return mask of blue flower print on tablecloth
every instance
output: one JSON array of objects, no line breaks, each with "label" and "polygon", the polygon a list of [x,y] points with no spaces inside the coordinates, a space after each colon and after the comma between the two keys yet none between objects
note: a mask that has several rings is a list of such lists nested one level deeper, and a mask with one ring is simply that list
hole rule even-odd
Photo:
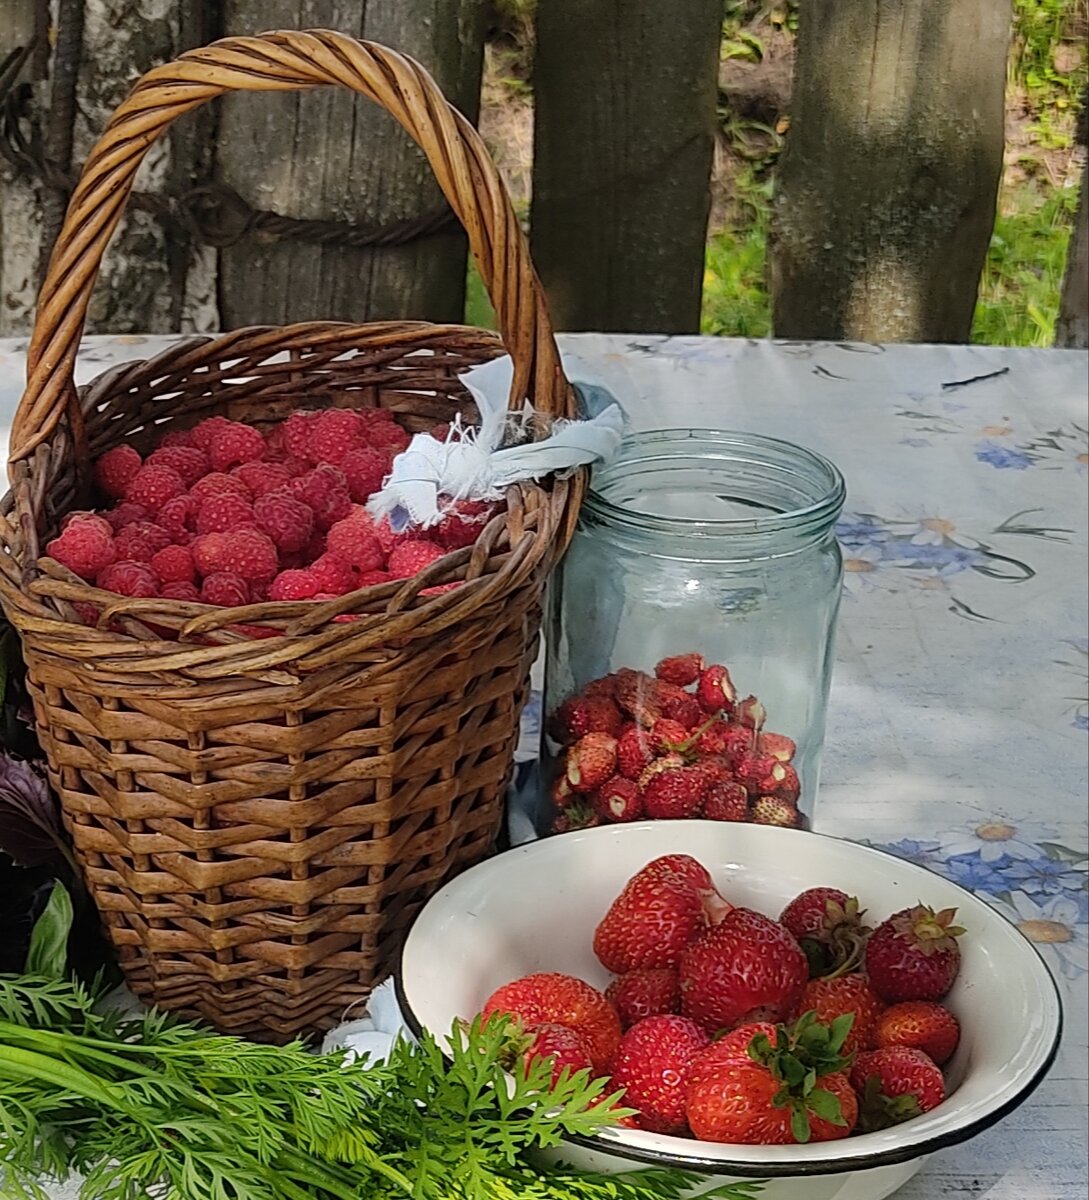
[{"label": "blue flower print on tablecloth", "polygon": [[[932,870],[937,869],[941,862],[940,853],[941,847],[939,842],[933,840],[901,839],[896,842],[878,845],[876,847],[907,861]],[[867,841],[868,846],[875,844]]]},{"label": "blue flower print on tablecloth", "polygon": [[1066,639],[1064,645],[1074,650],[1073,660],[1070,655],[1054,660],[1056,664],[1068,668],[1070,673],[1077,678],[1080,684],[1077,695],[1069,695],[1064,698],[1071,704],[1066,711],[1072,715],[1071,724],[1074,728],[1084,731],[1089,730],[1089,638]]},{"label": "blue flower print on tablecloth", "polygon": [[1006,447],[992,441],[983,441],[978,443],[975,452],[975,456],[977,460],[999,469],[1025,470],[1032,466],[1034,460],[1032,456],[1014,447]]},{"label": "blue flower print on tablecloth", "polygon": [[977,853],[947,859],[937,865],[938,871],[957,884],[971,891],[992,896],[1002,895],[1010,890],[1010,884],[1005,871],[1017,860],[1005,856],[996,860],[986,860]]},{"label": "blue flower print on tablecloth", "polygon": [[1060,469],[1073,465],[1078,472],[1084,474],[1089,466],[1089,429],[1076,423],[1046,432],[1029,440],[1004,444],[994,439],[1012,435],[1013,429],[1009,426],[986,427],[981,432],[987,436],[976,444],[975,455],[977,460],[999,469],[1023,470],[1038,464],[1044,469]]}]

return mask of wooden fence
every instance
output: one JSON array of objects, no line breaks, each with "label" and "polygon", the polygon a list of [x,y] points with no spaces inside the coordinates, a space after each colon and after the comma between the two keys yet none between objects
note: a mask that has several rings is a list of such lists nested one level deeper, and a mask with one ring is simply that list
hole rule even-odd
[{"label": "wooden fence", "polygon": [[[1003,94],[1010,27],[1009,0],[804,0],[788,135],[781,164],[767,266],[777,336],[966,342],[994,216],[1003,152]],[[88,327],[110,332],[204,329],[325,317],[358,320],[398,316],[460,321],[464,303],[465,247],[419,154],[384,115],[345,93],[232,96],[178,124],[141,172],[137,201],[112,249]],[[715,122],[722,0],[625,0],[622,22],[608,0],[540,0],[537,19],[532,244],[560,328],[674,332],[698,330]],[[398,47],[426,64],[461,111],[476,118],[489,5],[480,0],[35,0],[0,0],[0,336],[28,330],[36,287],[80,161],[111,110],[140,71],[214,37],[273,28],[330,27]],[[1084,180],[1058,329],[1059,344],[1089,346],[1089,235]]]}]

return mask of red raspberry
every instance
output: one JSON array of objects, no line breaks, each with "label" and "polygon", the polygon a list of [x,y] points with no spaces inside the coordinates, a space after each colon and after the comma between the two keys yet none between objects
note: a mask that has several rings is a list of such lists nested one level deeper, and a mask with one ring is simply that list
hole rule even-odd
[{"label": "red raspberry", "polygon": [[188,488],[209,471],[209,458],[203,451],[193,446],[168,446],[159,448],[148,457],[147,464],[168,467],[176,471]]},{"label": "red raspberry", "polygon": [[253,509],[257,527],[269,536],[282,552],[292,553],[302,550],[310,542],[315,520],[313,510],[294,495],[289,488],[284,487],[259,497],[254,504]]},{"label": "red raspberry", "polygon": [[411,578],[445,555],[445,551],[440,547],[428,541],[414,541],[401,544],[394,549],[389,558],[388,571],[393,578]]},{"label": "red raspberry", "polygon": [[319,581],[321,591],[335,596],[343,594],[354,589],[355,585],[354,574],[349,565],[332,553],[326,553],[315,559],[309,569]]},{"label": "red raspberry", "polygon": [[108,496],[115,498],[124,497],[129,486],[143,465],[140,454],[131,446],[123,445],[107,451],[96,463],[96,477],[99,485]]},{"label": "red raspberry", "polygon": [[203,450],[207,453],[213,436],[222,429],[229,428],[235,424],[224,416],[213,416],[198,423],[190,432],[190,443]]},{"label": "red raspberry", "polygon": [[248,582],[258,583],[271,581],[279,571],[278,555],[275,545],[268,536],[255,529],[239,528],[224,534],[220,559],[225,571],[235,573]]},{"label": "red raspberry", "polygon": [[339,465],[349,452],[363,444],[363,424],[355,410],[333,408],[319,412],[311,424],[308,452],[313,461]]},{"label": "red raspberry", "polygon": [[118,560],[149,563],[154,554],[172,544],[172,538],[169,532],[156,523],[142,521],[129,524],[117,533],[115,541]]},{"label": "red raspberry", "polygon": [[150,567],[143,563],[131,561],[119,561],[105,568],[98,577],[97,584],[102,589],[130,597],[154,597],[157,593],[158,582]]},{"label": "red raspberry", "polygon": [[196,505],[210,496],[230,493],[250,499],[250,491],[242,480],[234,475],[230,475],[220,472],[212,472],[201,479],[191,488],[189,494]]},{"label": "red raspberry", "polygon": [[97,626],[101,611],[98,606],[84,602],[78,601],[73,601],[73,607],[81,623],[92,628]]},{"label": "red raspberry", "polygon": [[188,537],[190,533],[196,505],[189,493],[169,500],[160,509],[157,515],[157,523],[168,532],[175,541],[179,542]]},{"label": "red raspberry", "polygon": [[443,423],[434,426],[430,432],[430,436],[437,441],[444,443],[450,438],[452,427],[449,423]]},{"label": "red raspberry", "polygon": [[195,523],[197,534],[217,532],[224,532],[244,526],[252,526],[255,520],[254,509],[249,500],[237,495],[228,493],[208,497],[202,500],[197,509]]},{"label": "red raspberry", "polygon": [[268,599],[273,600],[303,600],[313,598],[320,591],[319,582],[311,570],[286,570],[279,573],[272,582],[268,591]]},{"label": "red raspberry", "polygon": [[62,534],[73,525],[82,530],[96,529],[100,534],[113,537],[114,529],[105,516],[92,511],[76,511],[69,513],[61,518],[60,529]]},{"label": "red raspberry", "polygon": [[[142,505],[123,501],[113,509],[105,513],[104,517],[110,525],[115,533],[128,525],[138,521],[150,519],[152,514]],[[168,501],[169,505],[175,501]]]},{"label": "red raspberry", "polygon": [[200,592],[194,583],[185,581],[172,581],[163,584],[160,590],[160,594],[163,598],[167,598],[175,600],[195,602],[200,600]]},{"label": "red raspberry", "polygon": [[395,454],[403,452],[410,444],[411,436],[391,419],[387,417],[372,424],[367,432],[367,440],[371,446],[377,449],[386,449]]},{"label": "red raspberry", "polygon": [[313,427],[320,413],[309,411],[300,411],[292,414],[279,427],[281,440],[289,456],[310,462],[310,443]]},{"label": "red raspberry", "polygon": [[380,490],[384,481],[390,470],[391,462],[388,454],[368,446],[350,448],[338,463],[345,475],[351,497],[355,501],[362,502],[375,492]]},{"label": "red raspberry", "polygon": [[217,572],[207,577],[201,586],[200,597],[205,603],[226,607],[235,607],[250,604],[250,591],[245,580],[238,575],[230,572]]},{"label": "red raspberry", "polygon": [[497,505],[483,501],[469,501],[463,500],[455,503],[447,510],[441,522],[433,529],[429,531],[432,538],[449,551],[464,548],[475,543],[487,522],[496,510]]},{"label": "red raspberry", "polygon": [[[75,574],[89,581],[115,561],[117,554],[115,541],[108,524],[93,517],[89,519],[77,519],[68,524],[60,536],[46,543],[46,554],[62,564]],[[100,527],[105,524],[105,531]]]},{"label": "red raspberry", "polygon": [[265,433],[266,450],[265,461],[281,463],[287,455],[287,450],[284,443],[282,423],[276,423]]},{"label": "red raspberry", "polygon": [[314,511],[318,528],[326,530],[350,514],[352,506],[345,475],[336,467],[328,464],[320,464],[305,475],[292,481],[290,486],[295,496]]},{"label": "red raspberry", "polygon": [[226,471],[230,468],[244,462],[258,461],[263,458],[265,451],[265,440],[257,429],[240,423],[232,422],[229,427],[221,427],[211,435],[208,445],[208,454],[213,470],[219,472]]},{"label": "red raspberry", "polygon": [[724,821],[744,821],[748,820],[749,804],[748,793],[743,785],[734,781],[720,781],[712,784],[704,797],[701,814],[705,819]]},{"label": "red raspberry", "polygon": [[308,473],[312,469],[312,465],[305,460],[297,457],[289,456],[280,463],[288,473],[289,479],[293,479],[300,478]]},{"label": "red raspberry", "polygon": [[380,544],[374,532],[374,523],[368,512],[358,507],[349,516],[333,525],[327,533],[327,550],[358,571],[373,571],[381,568],[385,558]]},{"label": "red raspberry", "polygon": [[704,668],[703,658],[698,652],[665,658],[655,666],[655,676],[665,682],[684,687],[696,683]]},{"label": "red raspberry", "polygon": [[231,475],[241,480],[249,491],[255,497],[263,496],[286,486],[292,477],[288,470],[281,462],[246,462],[232,470]]},{"label": "red raspberry", "polygon": [[170,545],[158,551],[151,557],[149,565],[163,583],[184,582],[192,583],[197,575],[191,551],[186,546]]},{"label": "red raspberry", "polygon": [[125,497],[129,502],[141,504],[153,512],[157,511],[164,504],[171,499],[184,493],[186,488],[181,476],[172,468],[164,466],[144,465],[137,473],[129,485]]},{"label": "red raspberry", "polygon": [[221,533],[213,533],[196,537],[190,548],[195,566],[198,573],[205,576],[223,570],[222,559],[226,535]]},{"label": "red raspberry", "polygon": [[[354,588],[359,589],[378,585],[389,582],[393,578],[388,572],[381,570],[373,570],[360,573],[356,578],[354,584]],[[425,589],[425,591],[430,591],[433,589]]]},{"label": "red raspberry", "polygon": [[181,447],[192,447],[196,445],[193,439],[193,434],[191,430],[172,430],[164,435],[159,443],[160,448]]}]

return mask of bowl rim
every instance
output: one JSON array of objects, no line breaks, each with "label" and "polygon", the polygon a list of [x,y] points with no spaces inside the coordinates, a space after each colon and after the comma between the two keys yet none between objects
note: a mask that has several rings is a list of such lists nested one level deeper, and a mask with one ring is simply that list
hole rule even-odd
[{"label": "bowl rim", "polygon": [[[1031,1076],[1006,1100],[966,1124],[894,1147],[844,1156],[842,1150],[852,1139],[838,1139],[819,1144],[828,1146],[830,1157],[760,1163],[684,1154],[683,1159],[669,1151],[627,1144],[611,1136],[564,1134],[563,1142],[643,1165],[754,1179],[830,1175],[902,1164],[969,1140],[1013,1113],[1038,1088],[1056,1060],[1064,1026],[1064,1005],[1057,981],[1034,944],[1022,935],[1024,944],[1048,984],[1055,1011],[1052,1041]],[[1013,925],[999,912],[969,890],[922,865],[904,860],[889,852],[836,835],[814,831],[763,826],[772,836],[817,837],[851,846],[859,850],[930,875],[987,909],[997,919]],[[404,981],[405,955],[414,925],[433,901],[434,897],[419,910],[399,953],[393,973],[394,991],[404,1022],[415,1039],[426,1030],[409,1003]],[[646,822],[610,825],[559,836],[580,837],[648,825],[679,824],[690,826],[696,823],[718,826],[721,822]],[[507,855],[553,841],[547,837],[505,849],[477,866],[485,866]],[[475,867],[454,878],[451,883],[471,872]],[[790,1147],[768,1147],[776,1151]],[[697,1144],[699,1139],[683,1139]]]}]

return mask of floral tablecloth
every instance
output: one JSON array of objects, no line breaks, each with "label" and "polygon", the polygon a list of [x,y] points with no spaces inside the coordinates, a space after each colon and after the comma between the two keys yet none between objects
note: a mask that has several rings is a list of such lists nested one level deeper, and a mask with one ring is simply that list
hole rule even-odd
[{"label": "floral tablecloth", "polygon": [[[839,529],[848,570],[816,828],[881,846],[948,876],[984,897],[1034,941],[1060,982],[1067,1006],[1064,1045],[1050,1076],[1022,1109],[970,1143],[941,1153],[899,1195],[904,1200],[1082,1200],[1089,1195],[1086,1122],[1089,1105],[1089,853],[1087,758],[1089,754],[1089,509],[1089,356],[1082,352],[991,348],[774,343],[723,339],[582,335],[562,338],[572,378],[604,384],[620,399],[635,426],[733,428],[791,438],[833,458],[848,480],[848,505]],[[78,375],[84,381],[117,362],[159,352],[174,338],[88,338],[79,356]],[[0,339],[0,427],[5,435],[22,386],[24,342]],[[537,706],[530,705],[522,747],[533,754]]]}]

